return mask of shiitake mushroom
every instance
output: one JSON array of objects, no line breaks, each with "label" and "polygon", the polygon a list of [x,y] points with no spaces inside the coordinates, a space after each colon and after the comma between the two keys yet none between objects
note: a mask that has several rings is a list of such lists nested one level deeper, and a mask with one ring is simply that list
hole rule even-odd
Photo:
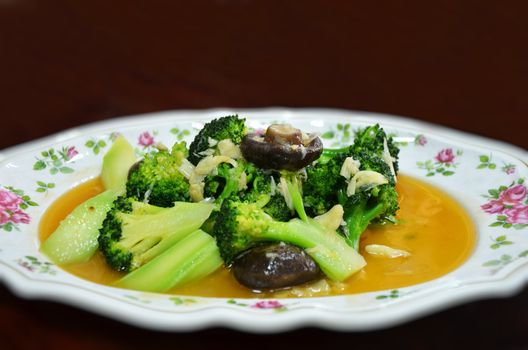
[{"label": "shiitake mushroom", "polygon": [[281,242],[268,244],[259,245],[244,252],[235,259],[231,267],[232,272],[236,280],[241,284],[253,290],[276,290],[303,284],[317,279],[321,277],[321,273],[320,269],[313,259],[299,247]]},{"label": "shiitake mushroom", "polygon": [[322,141],[314,134],[307,135],[288,124],[274,124],[269,126],[264,135],[254,133],[250,133],[245,136],[241,143],[240,148],[244,158],[262,168],[280,170],[290,170],[295,171],[303,168],[319,158],[323,149]]}]

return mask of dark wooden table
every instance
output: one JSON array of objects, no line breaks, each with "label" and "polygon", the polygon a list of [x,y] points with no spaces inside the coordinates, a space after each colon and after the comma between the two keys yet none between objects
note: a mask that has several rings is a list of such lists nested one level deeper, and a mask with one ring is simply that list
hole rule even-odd
[{"label": "dark wooden table", "polygon": [[[250,0],[182,1],[80,1],[0,0],[0,106],[1,126],[0,149],[81,124],[124,115],[180,108],[285,106],[302,107],[335,107],[400,114],[528,147],[528,26],[526,18],[528,8],[522,0],[505,2],[478,0],[428,2],[415,0],[406,2],[392,1],[254,1]],[[216,329],[187,334],[158,333],[137,329],[63,305],[42,301],[24,301],[0,286],[0,347],[4,349],[29,348],[119,348],[181,347],[282,348],[305,344],[329,348],[343,342],[350,347],[402,346],[419,349],[477,345],[483,348],[528,349],[528,289],[509,299],[472,302],[389,330],[366,333],[335,333],[311,329],[260,338],[223,329]]]}]

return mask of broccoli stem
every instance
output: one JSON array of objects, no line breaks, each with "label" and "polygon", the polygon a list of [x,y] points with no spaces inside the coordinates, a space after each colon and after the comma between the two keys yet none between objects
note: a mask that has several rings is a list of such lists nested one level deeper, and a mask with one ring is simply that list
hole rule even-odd
[{"label": "broccoli stem", "polygon": [[[184,237],[198,229],[201,225],[209,216],[213,208],[212,204],[176,202],[173,208],[166,208],[149,215],[139,215],[136,213],[123,213],[119,214],[123,223],[123,237],[122,241],[124,246],[128,246],[135,256],[132,263],[135,266],[140,266],[149,261],[169,248]],[[156,235],[149,237],[146,233],[155,231]],[[142,210],[148,210],[145,208],[138,208]]]},{"label": "broccoli stem", "polygon": [[331,156],[345,154],[349,151],[350,147],[351,146],[348,146],[344,147],[335,149],[325,148],[323,151],[322,156]]},{"label": "broccoli stem", "polygon": [[346,238],[347,243],[357,251],[359,250],[359,246],[360,238],[362,234],[366,229],[372,220],[380,215],[384,210],[383,204],[378,204],[371,208],[367,210],[366,207],[367,206],[366,201],[354,207],[350,212],[345,215],[344,220],[347,226],[348,234]]},{"label": "broccoli stem", "polygon": [[233,193],[237,193],[239,189],[239,185],[240,177],[246,168],[240,164],[236,167],[231,169],[223,168],[219,168],[219,175],[225,178],[226,182],[223,190],[221,194],[220,194],[215,202],[222,203],[226,198],[230,197]]},{"label": "broccoli stem", "polygon": [[291,201],[291,205],[301,220],[306,222],[308,218],[304,208],[304,204],[302,194],[302,183],[299,178],[299,174],[294,172],[287,171],[283,171],[281,174],[281,180],[282,185],[286,184],[285,189],[283,188],[281,192],[285,200],[288,204],[288,197]]},{"label": "broccoli stem", "polygon": [[366,263],[362,256],[345,242],[344,238],[332,231],[328,231],[312,219],[308,219],[304,221],[297,219],[293,219],[288,222],[281,222],[275,221],[270,223],[268,227],[259,235],[259,240],[265,240],[284,241],[298,246],[304,249],[316,262],[324,273],[331,279],[337,281],[343,281],[354,273],[361,269]]},{"label": "broccoli stem", "polygon": [[180,286],[202,278],[217,270],[223,263],[216,245],[214,238],[201,230],[197,230],[186,237],[146,264],[130,273],[115,283],[117,287],[154,292],[164,292],[172,288]]},{"label": "broccoli stem", "polygon": [[301,191],[301,185],[299,184],[299,180],[295,177],[290,179],[286,179],[287,186],[291,197],[293,206],[298,215],[302,221],[306,222],[309,219],[305,211]]}]

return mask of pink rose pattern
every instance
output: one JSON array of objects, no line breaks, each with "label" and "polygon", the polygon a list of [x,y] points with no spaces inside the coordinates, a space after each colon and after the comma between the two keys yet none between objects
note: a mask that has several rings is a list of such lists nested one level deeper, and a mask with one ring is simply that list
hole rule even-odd
[{"label": "pink rose pattern", "polygon": [[415,145],[424,146],[427,144],[427,140],[425,136],[421,134],[418,135],[417,134],[414,141]]},{"label": "pink rose pattern", "polygon": [[524,224],[524,225],[528,224],[528,206],[524,205],[526,206],[517,206],[510,209],[505,209],[504,213],[507,217],[506,221],[509,223],[514,224]]},{"label": "pink rose pattern", "polygon": [[492,214],[500,213],[504,210],[504,206],[503,203],[498,200],[490,200],[490,201],[482,205],[481,208],[486,212]]},{"label": "pink rose pattern", "polygon": [[442,149],[435,157],[436,161],[440,163],[453,163],[455,156],[452,149],[450,148],[446,148],[448,149]]},{"label": "pink rose pattern", "polygon": [[144,131],[146,132],[141,133],[138,139],[138,144],[144,148],[152,146],[155,143],[154,138],[148,131]]},{"label": "pink rose pattern", "polygon": [[277,309],[284,308],[284,305],[279,302],[280,301],[272,300],[263,300],[265,301],[260,301],[256,303],[251,306],[252,308],[263,309]]},{"label": "pink rose pattern", "polygon": [[500,193],[499,198],[505,205],[510,205],[514,206],[519,204],[522,200],[526,198],[526,193],[527,193],[525,185],[519,184],[512,187],[508,188]]},{"label": "pink rose pattern", "polygon": [[67,148],[66,155],[67,160],[71,160],[72,159],[79,153],[75,148],[74,146],[71,146]]},{"label": "pink rose pattern", "polygon": [[12,231],[14,227],[16,230],[19,224],[29,224],[31,220],[30,216],[24,211],[26,209],[30,206],[35,206],[38,204],[34,202],[26,195],[24,195],[23,191],[9,187],[4,188],[0,188],[0,229],[7,231]]},{"label": "pink rose pattern", "polygon": [[436,174],[440,174],[444,176],[450,176],[455,174],[454,169],[458,165],[455,161],[457,156],[463,153],[459,151],[454,152],[452,148],[447,148],[439,151],[433,160],[428,160],[424,162],[416,162],[418,168],[427,170],[426,177],[435,176]]},{"label": "pink rose pattern", "polygon": [[480,206],[484,212],[491,214],[497,214],[496,221],[489,226],[495,227],[500,226],[506,228],[514,227],[515,228],[520,229],[528,226],[528,202],[527,189],[523,180],[519,180],[506,187],[507,186],[502,186],[497,189],[492,189],[488,191],[489,195],[489,201]]},{"label": "pink rose pattern", "polygon": [[259,301],[253,304],[248,304],[244,302],[240,302],[236,300],[232,299],[230,299],[226,301],[229,304],[238,306],[243,307],[249,307],[254,309],[265,310],[273,310],[279,312],[287,311],[288,309],[286,305],[279,302],[280,301],[274,300],[265,300]]},{"label": "pink rose pattern", "polygon": [[502,171],[507,174],[510,175],[514,174],[516,170],[516,169],[515,165],[511,164],[506,164],[502,167]]}]

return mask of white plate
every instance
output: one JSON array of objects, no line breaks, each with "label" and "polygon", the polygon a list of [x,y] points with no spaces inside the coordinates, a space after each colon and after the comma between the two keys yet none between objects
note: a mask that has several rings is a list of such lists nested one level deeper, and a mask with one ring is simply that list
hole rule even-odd
[{"label": "white plate", "polygon": [[[388,327],[452,305],[484,297],[510,295],[518,291],[528,279],[528,227],[528,202],[524,180],[528,177],[527,152],[511,145],[404,118],[377,114],[323,109],[241,109],[167,112],[117,119],[84,126],[0,152],[0,208],[11,207],[11,213],[0,217],[0,222],[11,221],[0,226],[0,278],[20,297],[57,300],[132,324],[158,330],[194,330],[212,326],[225,326],[252,332],[278,332],[309,325],[338,330],[369,330]],[[278,120],[290,122],[304,130],[320,132],[327,145],[337,145],[348,142],[347,130],[378,122],[401,143],[401,172],[437,185],[461,202],[475,222],[478,232],[476,248],[470,259],[453,272],[432,281],[399,289],[395,292],[387,291],[332,297],[273,300],[182,297],[125,290],[99,285],[73,276],[53,265],[39,252],[38,225],[40,217],[46,208],[62,194],[80,183],[96,176],[100,170],[102,156],[109,147],[114,132],[121,133],[142,152],[153,139],[168,144],[182,138],[189,141],[204,121],[234,113],[246,117],[253,128]],[[48,153],[51,148],[58,157],[54,165]],[[52,188],[42,186],[54,183]],[[514,208],[505,208],[504,202]]]}]

